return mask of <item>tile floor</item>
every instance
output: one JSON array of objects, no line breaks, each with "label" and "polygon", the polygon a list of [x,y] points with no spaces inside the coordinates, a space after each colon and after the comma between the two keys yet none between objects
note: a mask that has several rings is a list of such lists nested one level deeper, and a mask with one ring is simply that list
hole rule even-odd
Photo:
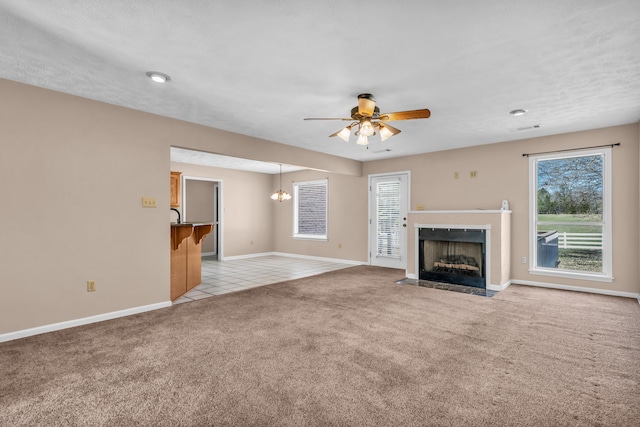
[{"label": "tile floor", "polygon": [[281,256],[270,255],[259,257],[226,261],[218,261],[213,257],[202,257],[202,283],[173,302],[175,304],[182,303],[264,285],[310,276],[330,271],[351,267],[353,265],[332,262]]}]

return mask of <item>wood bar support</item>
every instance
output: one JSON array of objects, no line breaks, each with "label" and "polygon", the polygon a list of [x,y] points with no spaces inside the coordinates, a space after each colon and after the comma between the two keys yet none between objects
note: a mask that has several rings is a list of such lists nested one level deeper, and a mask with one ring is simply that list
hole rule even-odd
[{"label": "wood bar support", "polygon": [[201,242],[204,237],[212,231],[213,224],[207,223],[203,224],[180,224],[171,226],[171,276],[170,297],[172,301],[178,298],[201,283]]}]

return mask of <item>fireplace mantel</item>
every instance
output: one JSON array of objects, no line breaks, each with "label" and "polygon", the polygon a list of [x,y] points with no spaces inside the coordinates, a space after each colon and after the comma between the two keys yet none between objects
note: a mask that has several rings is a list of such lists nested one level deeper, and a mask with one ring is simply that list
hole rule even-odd
[{"label": "fireplace mantel", "polygon": [[418,279],[418,233],[420,228],[487,229],[487,278],[486,287],[490,290],[504,290],[510,283],[510,245],[511,211],[503,210],[441,210],[437,211],[410,211],[407,220],[407,226],[413,228],[416,232],[408,234],[408,263],[407,278]]}]

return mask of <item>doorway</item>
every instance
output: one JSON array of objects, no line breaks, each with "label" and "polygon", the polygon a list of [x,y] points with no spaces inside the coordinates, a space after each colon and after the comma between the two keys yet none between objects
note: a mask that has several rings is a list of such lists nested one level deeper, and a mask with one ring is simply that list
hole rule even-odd
[{"label": "doorway", "polygon": [[183,176],[182,187],[183,188],[182,197],[183,214],[185,222],[213,222],[213,227],[212,231],[202,242],[202,255],[214,258],[218,260],[222,260],[223,250],[221,230],[222,219],[220,213],[223,211],[221,207],[222,203],[221,197],[222,181],[213,179],[198,177]]},{"label": "doorway", "polygon": [[398,172],[396,173],[369,175],[369,225],[370,265],[407,270],[407,217],[409,202],[409,172]]}]

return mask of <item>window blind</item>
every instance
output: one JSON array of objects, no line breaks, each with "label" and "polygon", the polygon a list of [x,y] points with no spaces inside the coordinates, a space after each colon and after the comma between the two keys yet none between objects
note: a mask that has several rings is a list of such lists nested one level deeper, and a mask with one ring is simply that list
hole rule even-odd
[{"label": "window blind", "polygon": [[294,237],[326,239],[327,235],[327,206],[328,180],[321,180],[319,181],[314,181],[294,183]]},{"label": "window blind", "polygon": [[401,185],[399,181],[378,182],[376,188],[377,230],[377,255],[388,257],[400,257],[400,223],[399,219],[400,215],[400,207],[401,199],[400,195]]}]

